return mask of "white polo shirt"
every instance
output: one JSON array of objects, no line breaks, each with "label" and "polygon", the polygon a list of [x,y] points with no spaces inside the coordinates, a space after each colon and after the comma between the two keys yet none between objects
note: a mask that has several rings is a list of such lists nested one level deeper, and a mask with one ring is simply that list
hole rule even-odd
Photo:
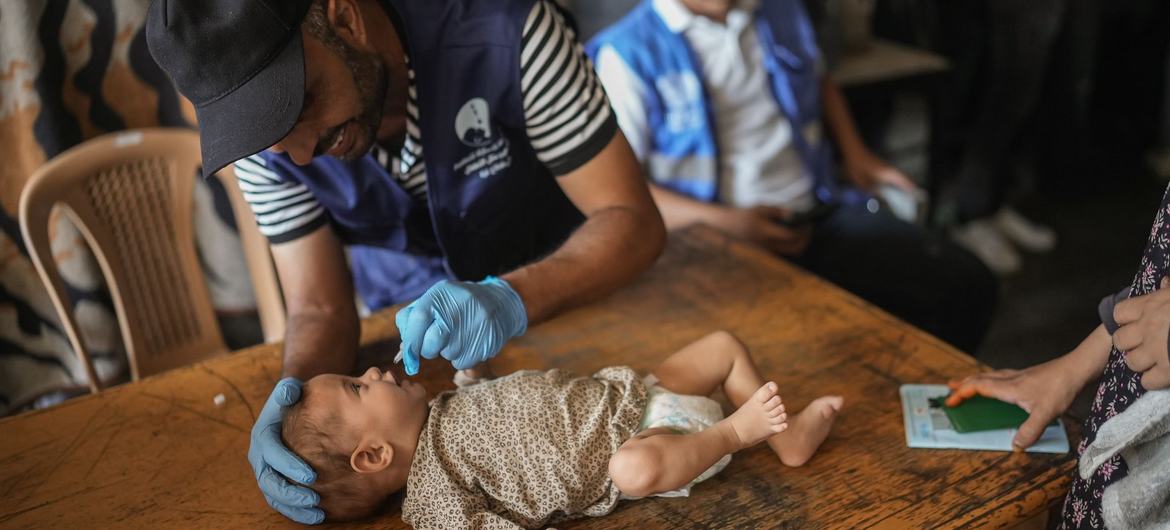
[{"label": "white polo shirt", "polygon": [[[685,37],[695,54],[713,115],[719,151],[720,200],[725,204],[738,207],[765,205],[784,207],[797,211],[807,210],[815,204],[814,178],[807,170],[792,140],[793,128],[773,96],[753,15],[759,0],[740,0],[728,15],[725,25],[692,13],[677,0],[653,0],[653,6],[669,28]],[[597,58],[598,73],[608,94],[620,127],[640,159],[645,160],[651,139],[642,96],[646,88],[615,51],[607,46],[599,50]]]}]

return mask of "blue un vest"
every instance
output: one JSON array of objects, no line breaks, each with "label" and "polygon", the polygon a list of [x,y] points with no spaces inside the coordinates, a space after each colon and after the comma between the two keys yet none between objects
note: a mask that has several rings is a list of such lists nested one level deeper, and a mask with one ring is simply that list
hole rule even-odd
[{"label": "blue un vest", "polygon": [[427,205],[416,202],[370,154],[349,163],[322,155],[304,167],[295,165],[285,154],[263,153],[268,166],[282,177],[305,185],[328,213],[333,230],[348,247],[355,286],[368,306],[375,309],[412,299],[441,279],[480,280],[486,276],[502,274],[550,253],[585,219],[562,192],[552,173],[537,158],[526,133],[520,81],[521,29],[536,0],[385,0],[397,15],[416,78],[420,131],[428,183]]},{"label": "blue un vest", "polygon": [[[645,88],[643,104],[652,140],[643,161],[650,176],[657,184],[702,201],[713,202],[719,199],[718,150],[715,121],[703,83],[698,61],[684,35],[671,31],[653,7],[653,0],[644,0],[625,17],[593,38],[588,44],[587,51],[594,60],[601,48],[610,47],[619,55]],[[800,0],[763,0],[754,16],[773,96],[792,125],[794,143],[807,170],[815,180],[816,195],[821,202],[856,201],[856,190],[843,190],[836,184],[831,165],[831,149],[825,138],[811,138],[804,132],[821,122],[820,78],[817,69],[819,53],[813,28]]]}]

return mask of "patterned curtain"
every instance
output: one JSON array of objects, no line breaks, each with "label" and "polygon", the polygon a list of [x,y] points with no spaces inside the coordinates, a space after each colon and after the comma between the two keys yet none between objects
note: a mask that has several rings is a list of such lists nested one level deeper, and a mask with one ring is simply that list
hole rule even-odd
[{"label": "patterned curtain", "polygon": [[[149,0],[1,0],[0,5],[0,416],[27,407],[46,397],[84,393],[87,383],[84,369],[72,351],[47,294],[29,258],[17,224],[20,193],[32,173],[47,160],[70,147],[101,134],[131,128],[162,126],[191,127],[194,113],[149,54],[145,38],[144,21]],[[51,228],[53,253],[59,264],[86,343],[101,378],[113,382],[125,377],[126,362],[112,305],[97,265],[77,229],[62,216],[56,216]],[[254,307],[245,268],[222,191],[213,180],[198,184],[196,221],[200,251],[216,308],[243,309]]]}]

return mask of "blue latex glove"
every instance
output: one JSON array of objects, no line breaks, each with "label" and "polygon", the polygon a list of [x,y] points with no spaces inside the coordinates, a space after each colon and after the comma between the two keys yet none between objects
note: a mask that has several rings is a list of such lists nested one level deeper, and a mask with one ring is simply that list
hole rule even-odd
[{"label": "blue latex glove", "polygon": [[325,520],[324,512],[316,506],[320,503],[320,496],[309,488],[289,482],[285,476],[303,484],[310,484],[316,480],[316,473],[301,458],[284,446],[280,435],[284,409],[294,404],[300,399],[302,384],[299,380],[289,377],[279,381],[263,407],[252,430],[248,458],[260,487],[269,505],[288,518],[303,524],[318,524]]},{"label": "blue latex glove", "polygon": [[402,337],[404,369],[408,375],[418,374],[419,357],[434,359],[441,355],[460,370],[470,368],[495,356],[509,339],[523,334],[527,327],[527,312],[522,300],[507,282],[495,277],[489,277],[483,281],[475,283],[444,280],[434,285],[421,297],[396,313],[396,323]]}]

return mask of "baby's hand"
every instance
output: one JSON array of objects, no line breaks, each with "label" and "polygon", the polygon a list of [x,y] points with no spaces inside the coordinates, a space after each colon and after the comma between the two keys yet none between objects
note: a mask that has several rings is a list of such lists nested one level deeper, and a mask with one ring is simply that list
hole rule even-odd
[{"label": "baby's hand", "polygon": [[492,370],[489,362],[483,362],[468,369],[456,371],[453,380],[456,386],[460,388],[477,384],[495,378],[494,372]]}]

